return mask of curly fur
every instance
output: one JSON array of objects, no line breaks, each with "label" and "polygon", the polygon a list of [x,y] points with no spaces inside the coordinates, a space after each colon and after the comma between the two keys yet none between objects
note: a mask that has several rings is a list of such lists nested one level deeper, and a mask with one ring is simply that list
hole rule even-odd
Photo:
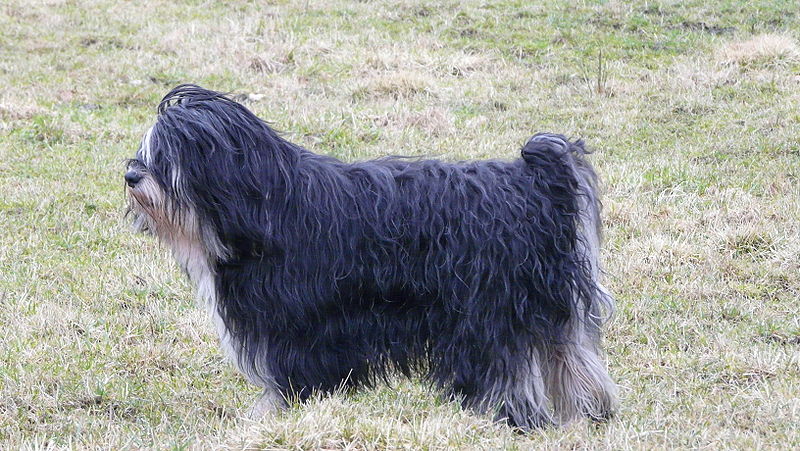
[{"label": "curly fur", "polygon": [[227,354],[248,379],[266,389],[259,410],[279,407],[286,398],[306,399],[312,392],[370,386],[394,373],[421,374],[437,386],[462,399],[465,407],[492,412],[523,430],[584,415],[601,420],[612,414],[617,396],[600,354],[600,327],[612,308],[612,299],[598,282],[599,208],[595,173],[584,157],[584,143],[553,134],[537,134],[522,147],[521,158],[510,161],[447,162],[394,157],[351,163],[313,153],[287,141],[249,110],[224,95],[192,85],[177,86],[159,104],[157,120],[128,169],[145,177],[129,188],[135,224],[166,241],[213,314]]}]

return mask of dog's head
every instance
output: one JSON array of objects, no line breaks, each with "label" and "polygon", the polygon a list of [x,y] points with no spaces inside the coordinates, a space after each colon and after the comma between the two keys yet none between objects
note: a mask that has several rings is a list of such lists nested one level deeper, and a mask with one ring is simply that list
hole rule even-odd
[{"label": "dog's head", "polygon": [[128,199],[128,209],[127,214],[133,218],[133,226],[136,231],[153,234],[161,238],[168,238],[182,233],[183,225],[186,221],[179,216],[188,214],[191,208],[178,209],[179,204],[185,205],[188,199],[180,200],[177,193],[184,191],[177,187],[179,180],[179,168],[164,159],[163,151],[160,153],[158,162],[154,159],[153,136],[155,128],[155,124],[145,133],[135,157],[127,161],[126,170],[124,177]]},{"label": "dog's head", "polygon": [[135,158],[128,160],[124,178],[129,200],[129,214],[136,230],[151,233],[171,244],[188,238],[203,242],[216,241],[224,244],[240,241],[259,242],[270,229],[265,202],[288,190],[290,167],[297,158],[299,149],[282,139],[264,122],[243,106],[223,94],[191,85],[181,85],[169,92],[159,104],[157,121],[144,135]]}]

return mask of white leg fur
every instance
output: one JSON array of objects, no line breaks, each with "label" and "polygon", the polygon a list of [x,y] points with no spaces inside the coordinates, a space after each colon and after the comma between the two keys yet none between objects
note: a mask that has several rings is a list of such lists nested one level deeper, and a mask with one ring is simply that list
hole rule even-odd
[{"label": "white leg fur", "polygon": [[265,416],[282,410],[287,405],[278,391],[267,387],[248,410],[245,415],[248,419],[257,421],[261,419]]},{"label": "white leg fur", "polygon": [[526,429],[540,428],[554,422],[548,406],[548,398],[542,364],[542,356],[538,350],[534,350],[528,362],[527,366],[517,373],[511,387],[504,393],[503,406],[504,414],[513,419],[513,423]]},{"label": "white leg fur", "polygon": [[593,345],[584,341],[561,345],[553,351],[550,364],[546,372],[547,384],[552,401],[556,420],[563,424],[584,416],[597,420],[605,420],[612,416],[617,406],[617,388],[607,372],[606,365],[597,353]]}]

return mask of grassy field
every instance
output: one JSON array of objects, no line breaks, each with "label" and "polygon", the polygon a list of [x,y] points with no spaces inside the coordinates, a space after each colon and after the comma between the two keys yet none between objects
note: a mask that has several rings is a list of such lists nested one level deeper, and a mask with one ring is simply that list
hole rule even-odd
[{"label": "grassy field", "polygon": [[[224,6],[212,1],[6,0],[0,6],[0,431],[0,448],[157,448],[258,447],[283,449],[776,448],[800,448],[800,39],[800,8],[795,1],[454,1],[227,1]],[[621,387],[622,407],[617,418],[602,426],[580,423],[523,436],[445,401],[420,384],[405,382],[359,394],[318,399],[256,424],[240,418],[258,392],[223,361],[211,326],[167,252],[150,239],[131,234],[124,218],[123,159],[132,156],[161,96],[181,81],[236,93],[250,108],[305,147],[350,161],[389,154],[432,155],[447,159],[516,158],[521,144],[536,131],[554,131],[585,139],[597,152],[591,157],[604,181],[607,284],[618,298],[618,312],[607,333],[609,367]]]}]

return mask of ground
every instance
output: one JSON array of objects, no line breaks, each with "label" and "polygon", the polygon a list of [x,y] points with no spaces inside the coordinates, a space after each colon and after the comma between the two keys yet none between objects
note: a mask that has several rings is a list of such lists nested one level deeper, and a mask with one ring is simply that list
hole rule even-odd
[{"label": "ground", "polygon": [[[0,5],[0,274],[0,437],[3,448],[243,448],[301,449],[762,448],[800,448],[800,143],[800,12],[795,1],[433,1],[211,1],[7,0]],[[622,388],[620,414],[607,424],[578,423],[523,435],[459,408],[417,382],[402,381],[357,395],[322,398],[254,424],[240,417],[258,393],[222,360],[210,322],[194,304],[192,290],[164,249],[151,239],[131,234],[124,215],[123,160],[133,155],[162,95],[181,81],[230,92],[296,143],[348,161],[394,154],[425,155],[448,159],[517,158],[520,145],[537,130],[585,138],[603,180],[606,284],[616,295],[619,307],[606,335],[610,372]]]}]

